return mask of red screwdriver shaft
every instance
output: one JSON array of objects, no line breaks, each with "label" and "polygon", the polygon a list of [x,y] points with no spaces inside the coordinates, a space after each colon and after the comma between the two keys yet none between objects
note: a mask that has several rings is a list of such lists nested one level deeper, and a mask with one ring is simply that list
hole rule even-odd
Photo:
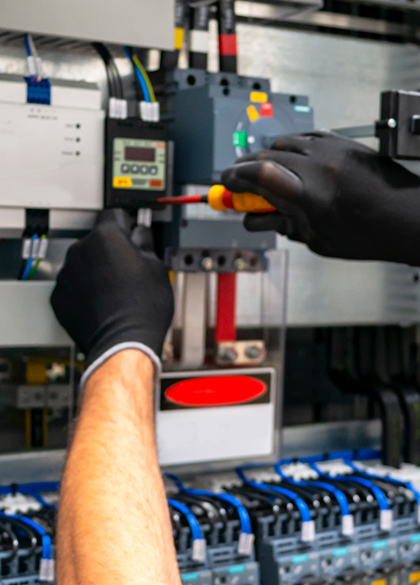
[{"label": "red screwdriver shaft", "polygon": [[208,203],[208,195],[190,195],[188,196],[166,197],[159,198],[158,203],[168,205],[178,205],[202,203]]}]

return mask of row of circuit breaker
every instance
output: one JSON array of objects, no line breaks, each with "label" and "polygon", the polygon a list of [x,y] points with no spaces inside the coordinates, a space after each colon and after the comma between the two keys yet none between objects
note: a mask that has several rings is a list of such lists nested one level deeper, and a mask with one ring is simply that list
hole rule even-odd
[{"label": "row of circuit breaker", "polygon": [[[335,583],[358,585],[392,585],[420,583],[420,467],[405,464],[400,470],[384,466],[379,461],[380,452],[369,450],[356,452],[349,451],[282,461],[273,467],[249,465],[236,470],[237,480],[231,474],[196,477],[183,483],[173,475],[167,475],[167,493],[179,568],[183,582],[199,585],[329,585]],[[21,484],[1,488],[0,545],[1,583],[21,585],[54,580],[54,557],[55,520],[58,483]]]}]

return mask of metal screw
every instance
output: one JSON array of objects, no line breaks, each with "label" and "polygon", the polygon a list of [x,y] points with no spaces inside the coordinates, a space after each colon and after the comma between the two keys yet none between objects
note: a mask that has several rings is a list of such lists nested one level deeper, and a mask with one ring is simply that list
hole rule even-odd
[{"label": "metal screw", "polygon": [[247,265],[246,261],[242,258],[237,258],[234,262],[234,266],[236,270],[241,271],[245,270],[247,266]]},{"label": "metal screw", "polygon": [[251,345],[245,349],[245,356],[249,359],[255,360],[256,359],[260,358],[262,354],[261,349],[260,347]]},{"label": "metal screw", "polygon": [[397,126],[397,122],[394,118],[390,118],[389,120],[388,118],[387,124],[389,128],[396,128]]},{"label": "metal screw", "polygon": [[220,351],[219,355],[219,359],[226,362],[233,363],[236,361],[237,357],[237,351],[232,348],[224,348]]},{"label": "metal screw", "polygon": [[201,264],[203,270],[208,271],[212,270],[214,266],[214,263],[212,258],[210,257],[206,257],[202,259]]}]

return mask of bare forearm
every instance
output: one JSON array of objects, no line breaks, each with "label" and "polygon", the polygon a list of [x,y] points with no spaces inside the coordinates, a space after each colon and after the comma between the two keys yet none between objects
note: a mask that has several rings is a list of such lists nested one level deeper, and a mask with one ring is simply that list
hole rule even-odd
[{"label": "bare forearm", "polygon": [[153,366],[148,358],[137,350],[127,350],[112,357],[91,376],[86,386],[82,410],[66,466],[61,494],[58,534],[58,585],[125,584],[179,584],[179,578],[166,499],[157,460],[154,430],[153,399]]}]

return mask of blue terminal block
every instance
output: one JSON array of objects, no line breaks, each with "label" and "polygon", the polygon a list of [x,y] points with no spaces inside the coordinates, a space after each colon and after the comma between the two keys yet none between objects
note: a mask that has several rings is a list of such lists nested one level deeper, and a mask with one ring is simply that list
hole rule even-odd
[{"label": "blue terminal block", "polygon": [[27,85],[27,103],[30,104],[47,105],[51,105],[51,85],[49,79],[43,79],[39,81],[30,77],[24,77]]}]

